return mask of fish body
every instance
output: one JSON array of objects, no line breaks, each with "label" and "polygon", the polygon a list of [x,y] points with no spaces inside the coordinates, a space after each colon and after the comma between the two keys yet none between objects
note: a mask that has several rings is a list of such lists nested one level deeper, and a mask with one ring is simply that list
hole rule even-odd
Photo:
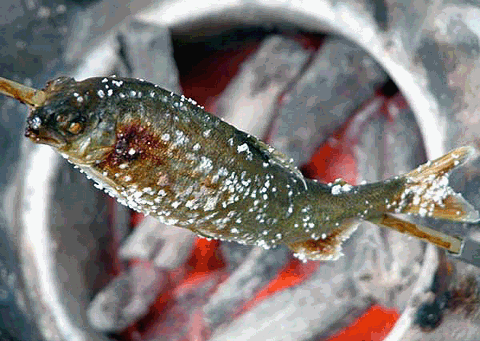
[{"label": "fish body", "polygon": [[27,122],[26,134],[32,141],[50,145],[94,180],[97,186],[134,210],[153,216],[168,224],[187,228],[204,237],[228,240],[270,248],[280,244],[288,245],[300,259],[336,259],[340,254],[341,242],[349,237],[361,220],[367,220],[414,235],[452,250],[460,247],[444,236],[432,237],[430,231],[419,231],[416,226],[394,217],[389,213],[411,213],[461,221],[477,221],[479,215],[463,198],[448,187],[447,172],[474,154],[472,147],[463,147],[429,164],[407,174],[376,183],[353,186],[341,180],[331,184],[324,184],[304,178],[301,174],[283,154],[207,112],[194,101],[167,91],[143,80],[111,77],[92,78],[77,82],[72,78],[63,77],[49,82],[44,90],[46,98],[40,105],[32,106]]}]

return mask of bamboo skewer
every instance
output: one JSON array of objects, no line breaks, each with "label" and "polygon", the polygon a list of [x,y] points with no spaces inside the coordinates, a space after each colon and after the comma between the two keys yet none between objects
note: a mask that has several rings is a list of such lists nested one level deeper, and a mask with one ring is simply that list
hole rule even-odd
[{"label": "bamboo skewer", "polygon": [[4,78],[0,76],[0,92],[19,101],[28,105],[37,107],[43,105],[46,99],[46,94],[44,91],[35,89]]}]

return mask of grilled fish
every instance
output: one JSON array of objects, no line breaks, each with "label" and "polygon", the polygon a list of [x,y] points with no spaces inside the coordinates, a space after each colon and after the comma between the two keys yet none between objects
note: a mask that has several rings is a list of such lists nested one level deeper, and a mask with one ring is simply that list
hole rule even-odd
[{"label": "grilled fish", "polygon": [[352,234],[360,221],[365,220],[415,236],[456,253],[460,252],[462,240],[406,221],[399,214],[411,214],[464,222],[479,221],[479,213],[448,185],[448,172],[476,154],[474,147],[461,147],[406,174],[380,182],[354,186],[340,180],[327,185],[305,178],[286,156],[252,136],[241,131],[207,112],[193,100],[174,94],[143,80],[112,77],[92,78],[77,82],[72,78],[62,77],[49,82],[43,90],[30,89],[4,79],[0,79],[0,91],[27,103],[30,107],[25,136],[34,142],[51,146],[93,180],[98,188],[102,189],[122,203],[139,212],[156,217],[164,223],[190,229],[201,236],[261,246],[267,249],[283,243],[290,247],[298,258],[317,260],[337,259],[341,254],[341,243]]}]

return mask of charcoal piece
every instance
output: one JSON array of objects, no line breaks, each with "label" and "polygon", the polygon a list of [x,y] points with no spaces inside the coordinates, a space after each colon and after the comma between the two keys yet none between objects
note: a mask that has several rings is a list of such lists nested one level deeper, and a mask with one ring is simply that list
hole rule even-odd
[{"label": "charcoal piece", "polygon": [[71,6],[76,12],[70,23],[68,38],[65,42],[66,49],[64,57],[70,70],[64,70],[65,75],[73,76],[78,80],[84,79],[89,77],[107,75],[114,71],[115,64],[119,59],[117,52],[119,45],[116,39],[116,35],[119,28],[132,11],[127,1],[104,0],[92,4],[86,7]]},{"label": "charcoal piece", "polygon": [[238,73],[230,82],[226,89],[221,94],[217,104],[217,115],[238,128],[260,138],[265,137],[268,128],[277,103],[281,95],[298,75],[310,55],[295,41],[279,36],[270,36],[263,41],[256,51],[242,64]]},{"label": "charcoal piece", "polygon": [[123,27],[119,38],[122,46],[119,52],[128,71],[128,76],[147,80],[175,93],[181,93],[178,75],[178,71],[173,56],[173,48],[169,31],[166,27],[162,27],[151,25],[147,25],[134,21],[130,21],[127,25]]},{"label": "charcoal piece", "polygon": [[223,258],[226,263],[226,271],[229,273],[233,273],[247,258],[249,254],[254,248],[253,246],[240,244],[235,242],[231,242],[225,241],[220,244],[220,248],[222,253]]},{"label": "charcoal piece", "polygon": [[[386,118],[379,114],[384,100],[380,100],[380,105],[378,105],[375,112],[370,113],[370,117],[367,118],[360,129],[358,129],[357,137],[358,141],[355,147],[355,156],[357,164],[358,183],[365,182],[373,182],[382,180],[385,172],[385,132]],[[361,111],[358,115],[363,115]]]},{"label": "charcoal piece", "polygon": [[87,314],[91,325],[99,331],[108,332],[118,332],[123,330],[146,315],[149,309],[167,282],[167,276],[165,272],[161,271],[150,265],[140,263],[129,268],[127,272],[111,281],[106,287],[99,292],[91,303],[87,311]]},{"label": "charcoal piece", "polygon": [[154,265],[160,268],[169,269],[173,270],[186,262],[194,246],[195,235],[191,231],[180,228],[168,226],[165,226],[165,230],[162,231],[163,247],[154,254],[153,261]]},{"label": "charcoal piece", "polygon": [[[408,301],[419,273],[423,259],[423,243],[418,240],[397,232],[386,229],[367,222],[363,222],[353,236],[356,242],[356,256],[353,260],[354,276],[356,286],[361,295],[372,297],[383,305],[403,309]],[[365,122],[359,137],[359,142],[355,148],[359,181],[375,182],[413,169],[420,163],[425,161],[421,136],[413,114],[399,95],[394,98],[386,101],[384,107],[388,112],[374,114]],[[385,114],[390,118],[388,121]]]},{"label": "charcoal piece", "polygon": [[124,259],[134,259],[153,260],[154,265],[160,268],[172,270],[183,264],[190,255],[193,247],[193,243],[195,236],[191,231],[181,228],[166,225],[151,217],[146,217],[135,229],[122,246],[119,251],[120,257]]},{"label": "charcoal piece", "polygon": [[351,257],[347,240],[345,252],[349,255],[334,262],[326,262],[321,264],[316,272],[309,279],[298,285],[281,291],[268,297],[227,325],[220,326],[213,334],[210,341],[225,340],[290,340],[301,341],[321,339],[317,335],[327,336],[352,322],[352,314],[358,317],[358,312],[367,308],[371,302],[367,299],[363,298],[357,294],[352,284],[349,272],[349,265]]},{"label": "charcoal piece", "polygon": [[341,127],[360,105],[373,95],[375,89],[387,81],[387,76],[380,66],[363,49],[351,42],[341,38],[334,37],[327,40],[312,59],[306,70],[291,91],[287,93],[279,111],[278,118],[274,121],[271,143],[278,149],[293,159],[300,165],[308,162],[318,146],[322,144],[332,133]]},{"label": "charcoal piece", "polygon": [[[111,48],[113,47],[105,42],[113,43],[114,37],[123,24],[131,20],[129,17],[143,7],[149,5],[150,0],[137,0],[133,1],[127,0],[103,0],[94,2],[88,6],[71,6],[67,9],[75,8],[76,12],[72,19],[69,38],[66,42],[67,46],[65,56],[66,60],[70,63],[77,61],[84,62],[85,56],[106,51],[99,51],[99,49]],[[105,66],[93,63],[90,64],[93,68]]]},{"label": "charcoal piece", "polygon": [[221,284],[209,299],[209,301],[204,308],[204,318],[211,329],[216,329],[219,325],[231,320],[241,307],[246,303],[255,297],[259,290],[269,283],[285,265],[289,257],[290,251],[284,247],[279,247],[272,250],[266,250],[259,248],[254,248],[240,266],[230,275],[228,279]]},{"label": "charcoal piece", "polygon": [[202,307],[207,299],[211,295],[222,278],[222,274],[218,273],[210,273],[205,276],[195,276],[194,278],[188,279],[175,288],[170,294],[171,303],[168,308],[161,312],[161,316],[151,328],[142,336],[142,340],[149,341],[165,340],[172,341],[195,340],[209,340],[202,319]]},{"label": "charcoal piece", "polygon": [[390,177],[410,171],[415,167],[426,162],[427,159],[420,129],[413,113],[401,94],[399,94],[388,100],[387,105],[389,119],[386,124],[385,141],[386,154],[385,157],[386,162],[384,178]]},{"label": "charcoal piece", "polygon": [[124,329],[128,326],[128,322],[122,319],[121,312],[121,307],[127,305],[128,300],[131,295],[128,278],[117,277],[106,287],[99,293],[95,297],[91,303],[87,311],[87,315],[91,326],[99,331],[108,332],[120,331]]}]

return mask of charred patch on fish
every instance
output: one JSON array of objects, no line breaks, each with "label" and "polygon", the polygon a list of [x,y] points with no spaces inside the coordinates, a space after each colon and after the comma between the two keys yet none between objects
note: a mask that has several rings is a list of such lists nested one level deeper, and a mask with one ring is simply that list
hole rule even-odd
[{"label": "charred patch on fish", "polygon": [[163,141],[147,128],[137,122],[135,123],[131,123],[117,128],[116,141],[113,151],[106,156],[105,165],[112,167],[117,167],[121,164],[145,160],[157,166],[165,165],[165,159],[160,156],[164,154],[168,147],[167,142]]}]

